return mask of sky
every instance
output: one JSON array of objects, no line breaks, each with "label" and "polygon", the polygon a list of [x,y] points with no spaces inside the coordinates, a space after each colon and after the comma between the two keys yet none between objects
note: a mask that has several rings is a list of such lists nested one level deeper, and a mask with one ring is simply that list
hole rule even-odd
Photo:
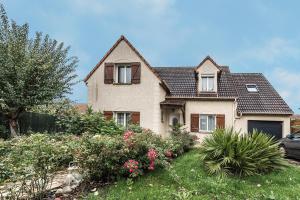
[{"label": "sky", "polygon": [[81,0],[0,0],[4,5],[10,19],[15,20],[18,24],[29,23],[32,36],[36,31],[40,31],[59,41],[71,46],[71,55],[77,56],[80,60],[77,70],[79,83],[73,87],[73,94],[69,97],[74,101],[80,103],[87,103],[87,89],[82,80],[91,70],[121,35],[125,35],[129,41],[133,44],[152,66],[196,66],[209,54],[218,64],[230,66],[232,72],[262,72],[295,112],[300,114],[300,28],[299,24],[300,14],[300,1],[296,0],[285,1],[279,0],[253,0],[249,1],[229,0],[191,0],[187,1],[177,0]]}]

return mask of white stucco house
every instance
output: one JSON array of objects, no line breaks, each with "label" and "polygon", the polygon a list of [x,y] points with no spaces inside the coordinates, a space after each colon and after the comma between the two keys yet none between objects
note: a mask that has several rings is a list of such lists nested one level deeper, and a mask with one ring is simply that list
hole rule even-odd
[{"label": "white stucco house", "polygon": [[290,132],[290,116],[294,113],[264,76],[260,73],[232,73],[228,66],[221,66],[208,56],[197,65],[190,67],[152,67],[123,35],[117,41],[87,76],[84,80],[88,88],[88,104],[95,110],[103,112],[108,119],[114,119],[118,123],[125,126],[130,122],[140,124],[143,128],[148,128],[163,136],[168,136],[171,125],[177,123],[184,124],[187,129],[202,138],[210,134],[216,127],[232,127],[245,133],[254,129],[262,130],[279,138],[283,137]]}]

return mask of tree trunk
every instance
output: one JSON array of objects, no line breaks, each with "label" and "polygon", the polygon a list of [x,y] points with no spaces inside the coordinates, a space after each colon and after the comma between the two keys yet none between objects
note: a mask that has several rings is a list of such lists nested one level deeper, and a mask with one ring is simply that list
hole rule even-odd
[{"label": "tree trunk", "polygon": [[12,134],[9,136],[13,137],[11,138],[19,136],[19,128],[18,119],[16,118],[12,118],[14,119],[9,119],[10,133]]}]

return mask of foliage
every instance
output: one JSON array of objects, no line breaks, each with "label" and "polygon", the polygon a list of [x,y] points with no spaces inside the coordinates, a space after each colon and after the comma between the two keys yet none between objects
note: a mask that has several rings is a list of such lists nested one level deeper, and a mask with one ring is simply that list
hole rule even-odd
[{"label": "foliage", "polygon": [[186,130],[182,125],[178,124],[174,126],[171,126],[170,138],[166,139],[166,144],[165,148],[169,150],[170,151],[175,155],[173,156],[178,156],[191,149],[191,148],[194,144],[195,140],[195,137],[188,132]]},{"label": "foliage", "polygon": [[121,169],[126,160],[127,149],[124,149],[124,144],[122,140],[121,136],[116,136],[114,137],[102,135],[97,135],[93,136],[85,135],[83,139],[82,145],[81,149],[80,154],[77,155],[77,160],[80,166],[84,171],[85,175],[89,180],[100,181],[109,181],[113,180],[118,176]]},{"label": "foliage", "polygon": [[24,137],[16,139],[13,141],[5,142],[1,144],[10,147],[1,153],[1,166],[4,166],[4,170],[1,174],[1,178],[5,179],[9,178],[8,181],[16,184],[13,185],[8,185],[9,197],[17,199],[21,196],[25,195],[31,199],[40,199],[44,196],[47,189],[52,182],[54,172],[60,168],[58,167],[64,166],[72,160],[72,152],[67,152],[65,148],[69,148],[62,143],[64,142],[57,142],[48,135],[44,134],[33,134],[29,137]]},{"label": "foliage", "polygon": [[0,138],[7,138],[7,136],[9,133],[8,129],[3,125],[0,124]]},{"label": "foliage", "polygon": [[278,199],[299,199],[300,185],[300,169],[296,166],[291,166],[281,171],[263,175],[257,175],[243,178],[233,177],[226,177],[220,180],[217,176],[208,176],[204,169],[203,165],[199,164],[199,150],[195,149],[188,152],[171,163],[171,170],[157,170],[156,172],[147,174],[134,181],[129,186],[127,180],[121,180],[108,187],[102,187],[98,189],[99,196],[95,196],[92,192],[87,199],[99,199],[100,197],[107,200],[120,199],[132,200],[141,199],[153,200],[158,199],[166,200],[178,198],[184,199],[185,198],[209,200],[214,199],[230,200],[237,199],[246,199],[253,200],[258,199],[263,200]]},{"label": "foliage", "polygon": [[216,174],[223,177],[228,175],[247,176],[266,173],[270,172],[274,170],[281,169],[285,166],[285,163],[278,147],[278,143],[271,137],[265,134],[254,131],[252,134],[240,134],[230,129],[226,130],[218,129],[209,137],[205,138],[203,143],[200,148],[201,159],[204,163],[207,170],[210,174]]},{"label": "foliage", "polygon": [[18,179],[19,176],[25,176],[30,168],[36,169],[35,166],[39,166],[39,164],[42,164],[47,161],[47,166],[51,166],[49,170],[53,171],[59,168],[68,166],[70,162],[74,160],[74,156],[80,144],[80,139],[74,136],[62,135],[58,135],[54,136],[46,134],[33,134],[28,137],[24,136],[12,140],[6,141],[0,141],[0,166],[3,170],[0,171],[0,182],[10,178],[11,182],[14,178]]},{"label": "foliage", "polygon": [[112,120],[108,121],[106,120],[101,112],[93,112],[90,108],[85,114],[81,114],[76,111],[75,109],[72,109],[58,116],[58,123],[62,129],[69,133],[77,135],[81,135],[83,133],[97,134],[110,135],[121,135],[124,131],[123,127],[122,127],[118,125]]},{"label": "foliage", "polygon": [[15,137],[18,133],[18,125],[17,121],[20,114],[26,110],[31,108],[36,105],[42,105],[61,97],[70,92],[72,86],[76,77],[74,73],[78,61],[76,57],[69,57],[69,47],[64,47],[64,44],[52,39],[47,35],[43,36],[41,32],[37,32],[33,38],[29,38],[29,28],[28,24],[18,25],[15,21],[9,22],[7,15],[2,4],[0,4],[0,92],[0,98],[5,106],[1,106],[1,111],[10,119],[11,135]]}]

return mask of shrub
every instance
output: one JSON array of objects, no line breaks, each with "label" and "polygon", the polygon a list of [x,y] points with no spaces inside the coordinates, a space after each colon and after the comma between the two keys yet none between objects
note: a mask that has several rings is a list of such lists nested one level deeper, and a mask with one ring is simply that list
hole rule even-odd
[{"label": "shrub", "polygon": [[173,155],[174,156],[178,156],[191,149],[194,144],[194,136],[190,135],[190,133],[186,131],[186,130],[182,125],[178,124],[179,125],[171,126],[171,134],[170,138],[167,139],[166,142],[165,148],[167,152],[167,154],[170,154],[170,151]]},{"label": "shrub", "polygon": [[127,151],[124,147],[124,144],[121,136],[113,136],[115,137],[101,135],[89,136],[84,136],[80,152],[77,156],[76,159],[83,170],[85,176],[88,180],[97,181],[111,181],[116,179],[119,175],[121,169],[126,160],[128,160],[126,155]]},{"label": "shrub", "polygon": [[274,170],[281,169],[285,166],[284,160],[278,148],[278,143],[271,137],[265,134],[254,131],[252,134],[240,134],[232,129],[224,130],[218,129],[209,137],[205,138],[200,149],[200,155],[205,167],[210,174],[215,174],[221,176],[233,175],[242,176],[248,176],[258,174],[266,173]]},{"label": "shrub", "polygon": [[58,123],[60,127],[68,133],[74,134],[76,135],[80,135],[87,132],[93,134],[115,135],[119,135],[123,133],[124,129],[122,127],[118,125],[112,120],[109,121],[105,120],[103,114],[99,112],[94,112],[89,108],[87,112],[85,114],[81,114],[79,113],[75,110],[71,110],[65,113],[58,117]]}]

